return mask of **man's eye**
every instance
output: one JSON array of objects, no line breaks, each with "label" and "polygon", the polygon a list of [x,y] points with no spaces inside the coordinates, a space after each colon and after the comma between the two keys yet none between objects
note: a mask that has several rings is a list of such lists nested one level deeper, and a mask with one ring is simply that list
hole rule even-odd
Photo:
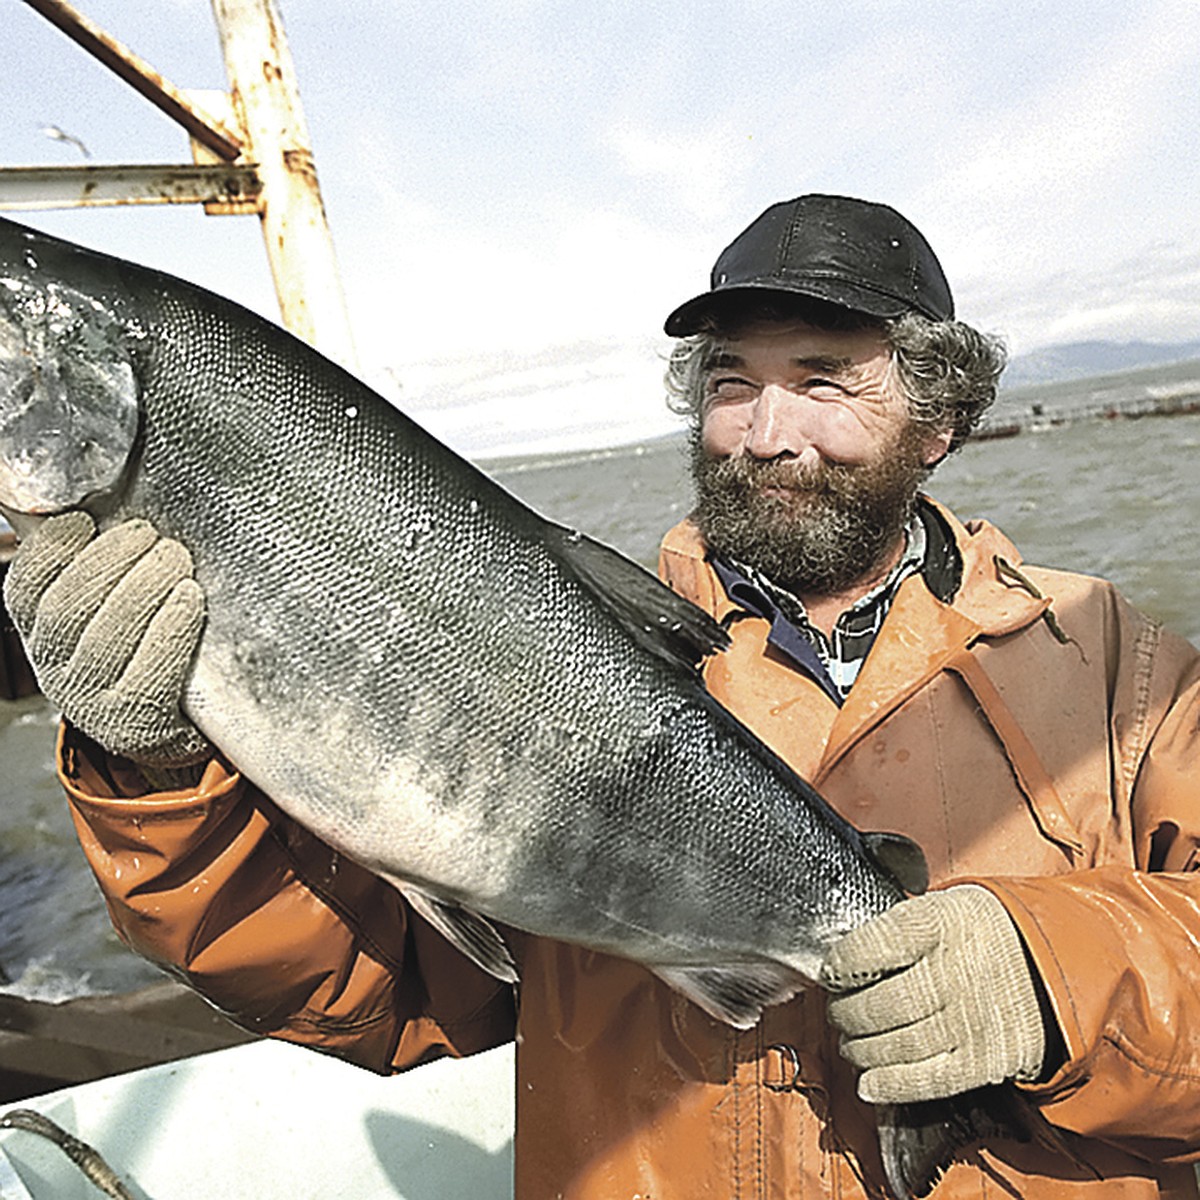
[{"label": "man's eye", "polygon": [[824,377],[812,377],[804,381],[803,387],[806,392],[829,392],[843,395],[847,394],[847,388],[842,384]]},{"label": "man's eye", "polygon": [[738,397],[751,394],[754,390],[754,385],[744,378],[733,376],[714,376],[709,381],[707,389],[709,395],[722,398]]}]

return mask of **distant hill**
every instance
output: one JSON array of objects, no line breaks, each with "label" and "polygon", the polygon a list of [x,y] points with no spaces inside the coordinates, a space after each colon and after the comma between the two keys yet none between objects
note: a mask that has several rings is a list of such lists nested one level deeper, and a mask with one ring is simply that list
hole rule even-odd
[{"label": "distant hill", "polygon": [[1035,384],[1079,379],[1139,368],[1200,359],[1200,341],[1173,343],[1086,341],[1051,346],[1013,357],[1003,376],[1003,387],[1010,389]]}]

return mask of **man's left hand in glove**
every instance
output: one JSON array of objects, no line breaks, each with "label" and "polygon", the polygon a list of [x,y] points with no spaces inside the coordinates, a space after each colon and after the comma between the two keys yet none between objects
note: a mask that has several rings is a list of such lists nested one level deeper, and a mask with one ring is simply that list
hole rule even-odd
[{"label": "man's left hand in glove", "polygon": [[1037,1079],[1046,1054],[1046,1031],[1032,971],[1019,933],[1001,902],[984,887],[961,885],[906,900],[840,939],[831,948],[822,967],[821,982],[830,990],[829,1019],[842,1033],[841,1053],[860,1071],[859,1096],[872,1103],[906,1103],[938,1098],[1010,1079]]}]

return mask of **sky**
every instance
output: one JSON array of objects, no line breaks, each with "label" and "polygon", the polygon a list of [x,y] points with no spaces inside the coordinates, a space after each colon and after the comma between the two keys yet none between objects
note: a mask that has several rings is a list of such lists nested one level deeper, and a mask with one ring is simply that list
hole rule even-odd
[{"label": "sky", "polygon": [[[674,428],[662,394],[665,314],[703,289],[716,254],[769,203],[810,191],[849,194],[893,204],[926,233],[952,282],[960,318],[1006,338],[1014,354],[1069,340],[1200,340],[1200,2],[1196,0],[976,0],[744,0],[739,4],[650,0],[447,0],[435,6],[384,0],[280,0],[364,375],[450,444],[474,456],[629,440]],[[79,148],[42,132],[54,125],[85,143],[95,163],[189,161],[185,134],[19,0],[0,0],[6,55],[0,79],[0,166],[79,164]],[[278,319],[257,220],[165,207],[16,213],[21,222],[190,279]],[[74,0],[80,9],[182,88],[223,89],[228,85],[208,0]]]}]

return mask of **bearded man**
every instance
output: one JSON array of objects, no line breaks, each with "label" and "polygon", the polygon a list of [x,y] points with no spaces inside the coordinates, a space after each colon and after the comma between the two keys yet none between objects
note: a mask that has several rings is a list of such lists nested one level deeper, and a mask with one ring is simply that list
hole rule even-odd
[{"label": "bearded man", "polygon": [[[965,439],[993,398],[1004,355],[997,343],[955,320],[950,288],[926,239],[892,208],[844,197],[806,196],[770,207],[718,258],[709,289],[675,310],[665,328],[680,340],[669,377],[678,404],[692,415],[697,506],[662,546],[663,579],[726,625],[732,644],[705,664],[707,688],[858,827],[904,833],[923,846],[934,886],[835,942],[821,970],[825,988],[808,987],[744,1032],[719,1024],[636,964],[509,930],[520,978],[519,998],[459,956],[386,884],[335,856],[211,750],[179,710],[179,686],[203,612],[185,555],[143,525],[94,534],[76,515],[47,522],[20,552],[7,586],[14,615],[60,649],[111,653],[84,633],[91,621],[143,624],[135,689],[105,688],[103,732],[93,720],[97,674],[82,664],[57,702],[66,716],[59,761],[83,844],[122,936],[253,1030],[311,1045],[384,1073],[517,1039],[516,1196],[525,1198],[878,1197],[886,1192],[877,1125],[892,1109],[1002,1083],[1036,1118],[964,1145],[933,1190],[936,1197],[1195,1196],[1200,1122],[1200,654],[1134,610],[1105,582],[1023,565],[1014,546],[984,522],[966,526],[919,491],[933,467]],[[129,736],[148,709],[163,716],[140,745]],[[127,758],[103,749],[115,727]]]}]

